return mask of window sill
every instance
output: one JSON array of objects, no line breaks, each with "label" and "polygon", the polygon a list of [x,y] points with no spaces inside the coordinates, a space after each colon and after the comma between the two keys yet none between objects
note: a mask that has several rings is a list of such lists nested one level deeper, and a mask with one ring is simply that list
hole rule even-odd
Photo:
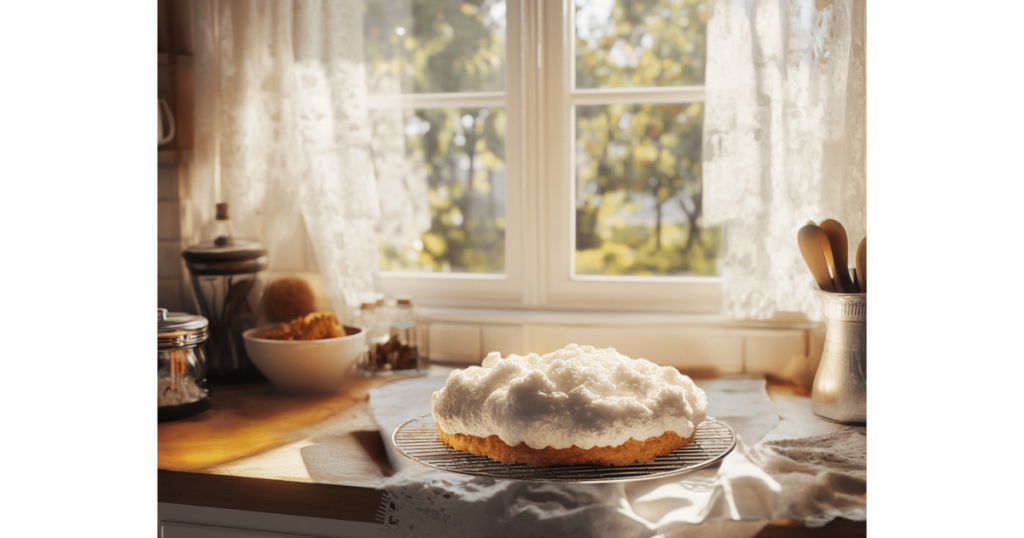
[{"label": "window sill", "polygon": [[652,312],[628,312],[608,311],[591,312],[548,310],[430,307],[419,307],[418,312],[425,321],[444,323],[478,323],[502,325],[543,324],[608,327],[666,325],[713,328],[737,330],[747,329],[762,330],[806,330],[816,328],[820,323],[805,319],[791,318],[764,321],[746,320],[733,320],[721,315],[707,315]]},{"label": "window sill", "polygon": [[[655,312],[622,312],[610,310],[572,311],[475,307],[442,307],[421,305],[417,309],[426,338],[423,346],[431,361],[454,365],[478,365],[488,353],[496,351],[503,355],[552,352],[573,343],[601,348],[612,347],[623,354],[690,371],[706,372],[711,375],[775,373],[787,365],[800,364],[810,355],[819,354],[824,338],[823,323],[795,317],[764,321],[736,321],[717,314],[705,315]],[[268,274],[268,280],[287,275],[302,276],[312,285],[320,309],[329,309],[319,274],[314,272],[275,272]]]},{"label": "window sill", "polygon": [[418,315],[429,334],[428,354],[432,361],[456,364],[478,364],[490,352],[497,351],[503,354],[549,353],[572,343],[597,347],[612,347],[626,355],[690,371],[707,371],[709,375],[715,375],[776,372],[790,363],[804,360],[823,339],[820,323],[806,320],[754,321],[734,321],[718,315],[692,315],[660,313],[575,312],[452,308],[421,308]]}]

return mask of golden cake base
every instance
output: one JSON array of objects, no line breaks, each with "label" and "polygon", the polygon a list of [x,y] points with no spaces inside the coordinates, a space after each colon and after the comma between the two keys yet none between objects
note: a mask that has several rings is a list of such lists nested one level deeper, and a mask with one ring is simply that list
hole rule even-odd
[{"label": "golden cake base", "polygon": [[524,443],[511,447],[494,434],[485,438],[463,434],[449,434],[443,431],[438,424],[439,439],[443,442],[455,449],[490,458],[503,463],[523,463],[534,466],[590,464],[607,465],[628,465],[635,462],[646,463],[653,462],[656,457],[665,455],[691,444],[696,434],[696,428],[689,438],[683,438],[671,431],[644,441],[637,441],[631,438],[621,445],[609,447],[594,447],[590,449],[584,449],[574,446],[562,449],[548,447],[541,449],[530,448]]}]

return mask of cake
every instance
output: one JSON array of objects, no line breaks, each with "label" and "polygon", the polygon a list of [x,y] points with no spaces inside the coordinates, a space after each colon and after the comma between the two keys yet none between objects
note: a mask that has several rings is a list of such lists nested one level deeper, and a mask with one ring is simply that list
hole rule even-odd
[{"label": "cake", "polygon": [[690,378],[669,367],[662,367],[643,359],[631,359],[611,348],[603,349],[572,344],[563,349],[541,356],[532,353],[524,356],[490,353],[480,366],[452,371],[444,387],[432,395],[432,416],[438,428],[440,440],[455,449],[481,455],[505,463],[524,463],[535,466],[584,464],[619,465],[651,461],[692,442],[697,426],[706,418],[707,396]]}]

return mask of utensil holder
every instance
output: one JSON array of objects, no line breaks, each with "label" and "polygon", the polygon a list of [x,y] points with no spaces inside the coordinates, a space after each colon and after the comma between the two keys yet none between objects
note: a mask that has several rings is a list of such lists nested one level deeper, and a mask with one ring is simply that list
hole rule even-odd
[{"label": "utensil holder", "polygon": [[822,301],[822,311],[826,321],[826,334],[822,357],[814,381],[812,391],[812,409],[814,413],[828,420],[846,424],[865,425],[867,412],[866,405],[866,293],[838,293],[824,292],[815,288]]}]

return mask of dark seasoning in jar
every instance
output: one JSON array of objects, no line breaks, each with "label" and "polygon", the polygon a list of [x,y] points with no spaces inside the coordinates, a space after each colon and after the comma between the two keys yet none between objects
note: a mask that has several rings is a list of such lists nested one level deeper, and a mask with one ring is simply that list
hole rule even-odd
[{"label": "dark seasoning in jar", "polygon": [[365,303],[361,309],[362,321],[371,328],[368,341],[369,348],[358,368],[367,375],[414,374],[422,371],[422,363],[419,351],[416,319],[410,298],[398,298],[393,316],[386,316],[384,311],[375,312],[377,304]]}]

